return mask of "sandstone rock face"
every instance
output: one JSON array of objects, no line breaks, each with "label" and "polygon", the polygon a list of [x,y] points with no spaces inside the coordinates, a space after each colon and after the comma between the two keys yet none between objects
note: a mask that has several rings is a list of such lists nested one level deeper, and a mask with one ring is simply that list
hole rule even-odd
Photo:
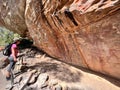
[{"label": "sandstone rock face", "polygon": [[26,27],[24,14],[25,8],[25,0],[17,0],[19,1],[15,0],[0,0],[0,26],[5,27],[8,29],[18,33],[19,34],[23,35],[21,36],[25,36],[25,35],[27,31],[27,27]]},{"label": "sandstone rock face", "polygon": [[[0,25],[5,27],[18,33],[24,36],[25,35],[29,35],[34,41],[35,45],[46,52],[50,55],[59,59],[63,61],[77,66],[81,66],[92,70],[97,71],[116,78],[120,79],[120,24],[120,1],[118,0],[19,0],[21,1],[13,0],[8,0],[10,1],[5,0],[1,0],[0,3]],[[13,8],[14,5],[17,8]]]}]

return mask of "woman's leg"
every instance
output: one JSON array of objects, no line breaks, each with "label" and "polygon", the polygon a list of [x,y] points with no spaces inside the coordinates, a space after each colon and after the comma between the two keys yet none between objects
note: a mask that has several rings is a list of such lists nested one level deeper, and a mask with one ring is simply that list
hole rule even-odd
[{"label": "woman's leg", "polygon": [[6,77],[10,77],[10,73],[12,68],[13,68],[14,62],[12,61],[10,61],[10,63],[7,69],[7,72]]},{"label": "woman's leg", "polygon": [[9,79],[11,70],[15,64],[14,60],[12,56],[11,56],[7,59],[9,59],[10,63],[7,69],[6,76],[7,77],[8,77]]}]

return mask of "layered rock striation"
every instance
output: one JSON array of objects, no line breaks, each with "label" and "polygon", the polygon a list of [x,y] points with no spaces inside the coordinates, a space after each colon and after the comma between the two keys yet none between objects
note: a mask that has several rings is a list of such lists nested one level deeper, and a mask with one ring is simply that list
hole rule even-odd
[{"label": "layered rock striation", "polygon": [[63,61],[77,66],[81,66],[110,76],[120,79],[120,24],[120,1],[118,0],[51,0],[17,0],[1,0],[0,3],[0,25],[18,33],[23,36],[26,36],[32,39],[33,39],[35,45],[46,52],[50,55]]}]

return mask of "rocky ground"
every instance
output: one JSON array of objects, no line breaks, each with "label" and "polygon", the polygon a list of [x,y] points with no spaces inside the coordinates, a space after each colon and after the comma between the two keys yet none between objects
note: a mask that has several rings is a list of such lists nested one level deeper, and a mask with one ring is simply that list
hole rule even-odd
[{"label": "rocky ground", "polygon": [[[50,57],[44,53],[43,53],[36,51],[37,50],[33,48],[31,49],[27,49],[23,50],[21,54],[22,56],[17,59],[19,59],[25,61],[23,62],[27,62],[27,65],[20,65],[21,61],[17,63],[14,71],[15,73],[15,82],[14,87],[10,90],[120,90],[120,80],[117,80],[95,72],[84,69],[80,67],[77,67],[77,68],[65,63]],[[9,84],[10,86],[10,82],[5,80],[5,78],[1,72],[0,73],[0,85],[1,89],[0,90],[7,90],[5,89]],[[2,56],[2,55],[0,56],[1,58]]]}]

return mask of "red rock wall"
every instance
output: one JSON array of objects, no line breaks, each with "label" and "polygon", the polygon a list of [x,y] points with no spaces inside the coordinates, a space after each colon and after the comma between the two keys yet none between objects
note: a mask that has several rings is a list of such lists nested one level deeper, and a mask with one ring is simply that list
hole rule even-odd
[{"label": "red rock wall", "polygon": [[[24,34],[25,35],[30,34],[30,36],[34,41],[35,45],[40,48],[46,52],[50,55],[59,59],[65,62],[70,63],[74,65],[81,66],[112,76],[120,79],[120,25],[120,1],[118,0],[51,0],[26,0],[25,4],[21,5],[25,5],[24,9],[16,10],[15,13],[19,11],[25,14],[21,17],[24,19],[19,19],[19,14],[17,14],[16,20],[23,22],[13,26],[21,28],[23,24],[25,24],[23,29],[18,31],[17,30],[13,28],[13,30],[23,35]],[[4,19],[0,17],[5,24],[3,24],[4,27],[7,23],[7,27],[13,27],[10,25],[8,25],[8,23],[4,21],[5,16]],[[20,8],[19,4],[15,6],[19,8]],[[10,18],[8,18],[12,20],[14,19]],[[21,3],[20,0],[19,3]]]}]

